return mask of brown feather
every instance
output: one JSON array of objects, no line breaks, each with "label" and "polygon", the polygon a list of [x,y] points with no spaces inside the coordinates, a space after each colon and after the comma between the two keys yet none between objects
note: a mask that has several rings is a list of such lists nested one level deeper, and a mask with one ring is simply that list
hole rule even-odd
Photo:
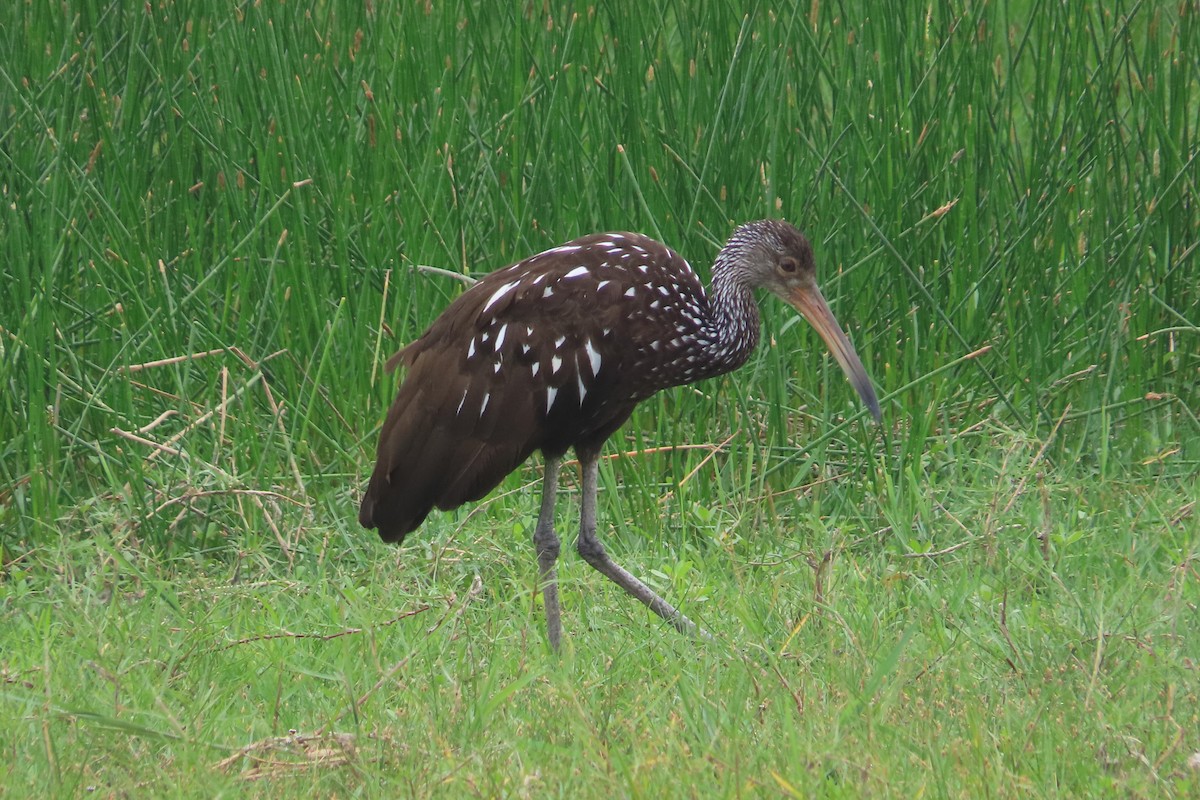
[{"label": "brown feather", "polygon": [[386,541],[398,541],[422,522],[434,506],[446,510],[483,497],[538,448],[555,457],[576,444],[598,446],[627,419],[638,401],[679,380],[665,372],[679,346],[659,342],[655,325],[630,326],[632,320],[654,321],[662,295],[645,292],[646,281],[655,279],[699,302],[705,301],[703,289],[687,264],[669,248],[637,234],[601,234],[583,238],[488,275],[457,298],[419,338],[388,359],[387,369],[408,368],[381,432],[376,464],[359,513],[364,527],[377,527]]}]

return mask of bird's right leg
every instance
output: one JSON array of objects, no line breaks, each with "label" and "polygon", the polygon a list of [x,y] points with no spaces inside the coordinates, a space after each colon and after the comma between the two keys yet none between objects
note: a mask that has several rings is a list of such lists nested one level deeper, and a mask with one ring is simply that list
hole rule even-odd
[{"label": "bird's right leg", "polygon": [[581,526],[576,548],[584,560],[685,635],[696,635],[711,641],[711,635],[662,598],[644,583],[612,560],[597,536],[596,505],[598,486],[598,453],[580,452],[577,447],[582,477],[581,498]]},{"label": "bird's right leg", "polygon": [[555,651],[559,649],[561,634],[560,608],[555,566],[560,550],[560,543],[554,529],[555,502],[561,458],[546,458],[544,467],[543,495],[539,517],[533,537],[539,563],[539,580],[543,593],[549,642]]}]

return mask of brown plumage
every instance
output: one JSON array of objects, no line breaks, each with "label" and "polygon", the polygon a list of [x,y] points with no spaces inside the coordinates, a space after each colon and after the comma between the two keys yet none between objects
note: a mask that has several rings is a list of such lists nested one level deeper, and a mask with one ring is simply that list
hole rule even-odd
[{"label": "brown plumage", "polygon": [[766,220],[739,227],[720,253],[713,268],[712,292],[707,294],[687,262],[667,246],[637,233],[589,235],[489,274],[457,298],[421,337],[389,359],[388,368],[408,368],[380,434],[376,465],[360,508],[360,524],[377,529],[385,541],[400,542],[436,507],[445,511],[482,497],[538,449],[547,463],[545,494],[536,540],[546,589],[551,643],[558,646],[557,594],[551,597],[558,543],[552,528],[553,496],[560,457],[573,446],[584,467],[584,518],[578,547],[586,559],[679,628],[692,631],[692,623],[609,560],[594,535],[595,463],[604,441],[623,424],[637,404],[660,390],[728,372],[744,363],[759,340],[759,318],[753,290],[764,287],[796,306],[816,327],[877,419],[880,411],[864,369],[815,286],[812,249],[802,234],[786,222]]}]

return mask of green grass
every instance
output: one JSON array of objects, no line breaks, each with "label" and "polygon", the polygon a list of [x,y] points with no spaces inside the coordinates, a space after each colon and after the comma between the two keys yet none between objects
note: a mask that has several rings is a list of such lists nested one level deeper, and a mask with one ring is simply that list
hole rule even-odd
[{"label": "green grass", "polygon": [[[802,3],[795,7],[659,1],[630,5],[296,3],[163,3],[8,3],[0,14],[0,776],[3,796],[377,796],[1190,797],[1200,790],[1200,606],[1200,271],[1199,260],[1200,10],[1196,3]],[[814,238],[823,289],[882,392],[885,424],[872,426],[815,335],[776,302],[764,301],[764,345],[741,372],[647,401],[611,443],[601,479],[602,534],[615,556],[715,634],[712,646],[681,638],[568,552],[561,563],[566,639],[561,658],[547,652],[530,535],[538,498],[536,460],[481,503],[432,518],[398,550],[356,527],[356,503],[394,382],[381,363],[431,321],[462,285],[419,264],[477,276],[585,232],[629,228],[662,237],[704,271],[734,224],[763,216],[786,216]],[[576,513],[571,473],[558,521],[569,540]]]}]

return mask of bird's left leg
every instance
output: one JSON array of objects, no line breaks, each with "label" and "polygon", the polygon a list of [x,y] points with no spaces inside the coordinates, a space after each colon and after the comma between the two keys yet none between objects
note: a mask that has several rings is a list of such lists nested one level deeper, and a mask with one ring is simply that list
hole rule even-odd
[{"label": "bird's left leg", "polygon": [[543,593],[549,642],[554,650],[558,650],[561,637],[561,618],[555,565],[560,551],[560,543],[554,529],[555,502],[561,458],[546,457],[544,466],[543,493],[541,508],[533,539],[539,563],[539,580]]},{"label": "bird's left leg", "polygon": [[613,561],[596,535],[596,505],[598,485],[598,465],[599,453],[577,452],[581,464],[582,482],[581,513],[581,527],[577,545],[578,552],[587,562],[684,634],[697,635],[710,640],[710,635],[662,598],[645,584]]}]

